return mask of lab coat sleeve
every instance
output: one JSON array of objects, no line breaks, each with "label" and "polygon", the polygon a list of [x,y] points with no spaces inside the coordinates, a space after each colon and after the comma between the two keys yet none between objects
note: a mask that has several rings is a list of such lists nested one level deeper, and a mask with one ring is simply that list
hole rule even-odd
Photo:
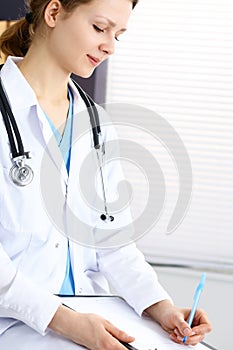
[{"label": "lab coat sleeve", "polygon": [[161,285],[158,280],[157,275],[153,268],[145,261],[145,257],[137,248],[135,244],[131,244],[115,250],[101,251],[98,253],[99,261],[99,267],[115,291],[127,301],[140,316],[146,308],[158,302],[166,299],[172,301],[171,297],[169,295]]},{"label": "lab coat sleeve", "polygon": [[52,319],[59,305],[61,304],[60,299],[32,282],[19,271],[15,267],[6,253],[0,244],[0,331],[4,329],[4,319],[2,319],[2,325],[1,322],[1,318],[8,318],[19,320],[23,322],[43,335],[45,334],[48,325]]}]

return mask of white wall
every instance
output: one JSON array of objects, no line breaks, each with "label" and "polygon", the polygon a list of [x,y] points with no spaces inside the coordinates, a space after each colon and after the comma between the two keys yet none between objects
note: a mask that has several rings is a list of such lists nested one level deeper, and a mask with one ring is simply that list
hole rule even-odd
[{"label": "white wall", "polygon": [[[214,347],[219,350],[232,350],[232,324],[233,304],[232,300],[233,296],[233,278],[232,274],[226,274],[218,272],[207,272],[207,277],[205,285],[200,301],[199,306],[207,311],[212,324],[212,332],[207,335],[205,341]],[[193,302],[193,297],[195,289],[199,281],[202,271],[193,269],[160,267],[154,267],[157,273],[161,284],[165,287],[172,297],[176,305],[181,306],[191,306]]]}]

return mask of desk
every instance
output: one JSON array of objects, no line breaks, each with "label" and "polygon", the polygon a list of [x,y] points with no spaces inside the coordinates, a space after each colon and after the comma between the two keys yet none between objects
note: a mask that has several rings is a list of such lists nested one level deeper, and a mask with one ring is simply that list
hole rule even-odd
[{"label": "desk", "polygon": [[[146,317],[141,318],[135,313],[133,309],[128,306],[124,300],[119,297],[109,296],[101,296],[97,297],[91,296],[81,296],[77,297],[68,297],[62,298],[62,302],[68,306],[80,312],[93,313],[99,314],[109,320],[117,326],[136,338],[133,344],[139,350],[182,350],[186,349],[199,350],[208,350],[205,346],[199,343],[196,347],[190,346],[178,345],[170,340],[167,333],[162,330],[160,326],[150,319]],[[0,349],[5,350],[64,350],[83,350],[83,347],[75,344],[68,340],[64,339],[50,331],[44,337],[20,322],[6,331],[0,338]]]}]

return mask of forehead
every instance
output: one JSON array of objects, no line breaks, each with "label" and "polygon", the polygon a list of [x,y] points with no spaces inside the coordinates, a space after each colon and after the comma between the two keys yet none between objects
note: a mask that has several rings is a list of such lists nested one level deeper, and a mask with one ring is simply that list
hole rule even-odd
[{"label": "forehead", "polygon": [[88,17],[92,17],[107,18],[109,23],[113,26],[121,26],[126,27],[127,24],[132,11],[132,0],[93,0],[88,3],[79,5],[76,10],[77,14],[84,14],[88,16]]}]

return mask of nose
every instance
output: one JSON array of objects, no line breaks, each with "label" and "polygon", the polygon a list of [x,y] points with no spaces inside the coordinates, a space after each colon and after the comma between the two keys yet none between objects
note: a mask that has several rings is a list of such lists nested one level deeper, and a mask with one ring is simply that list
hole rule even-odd
[{"label": "nose", "polygon": [[110,38],[104,42],[100,44],[100,50],[106,54],[107,55],[112,55],[115,51],[115,36],[113,39],[112,37]]}]

